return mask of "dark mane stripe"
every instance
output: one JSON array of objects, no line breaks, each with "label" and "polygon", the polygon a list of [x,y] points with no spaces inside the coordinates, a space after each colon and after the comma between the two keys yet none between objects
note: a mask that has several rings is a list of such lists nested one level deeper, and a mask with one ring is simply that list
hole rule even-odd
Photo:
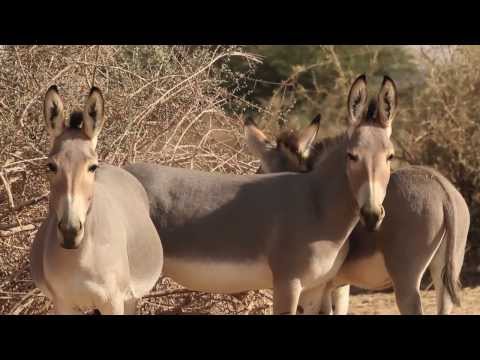
[{"label": "dark mane stripe", "polygon": [[377,119],[378,104],[377,100],[374,98],[372,98],[369,103],[366,114],[366,120],[369,122],[373,122]]},{"label": "dark mane stripe", "polygon": [[83,113],[79,111],[75,111],[71,113],[68,124],[69,124],[69,128],[76,129],[80,129],[82,125],[83,121]]}]

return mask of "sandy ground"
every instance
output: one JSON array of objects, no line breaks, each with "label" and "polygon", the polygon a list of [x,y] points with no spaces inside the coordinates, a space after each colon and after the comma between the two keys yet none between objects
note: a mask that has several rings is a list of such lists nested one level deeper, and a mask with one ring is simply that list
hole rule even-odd
[{"label": "sandy ground", "polygon": [[[396,305],[394,293],[386,293],[364,294],[354,295],[350,297],[350,308],[349,312],[353,315],[373,315],[377,314],[390,315],[398,315],[399,311]],[[452,314],[461,315],[467,315],[480,314],[480,287],[474,288],[464,288],[462,292],[461,303],[461,307],[455,307]],[[422,302],[424,313],[430,315],[436,314],[436,308],[435,293],[432,289],[431,291],[422,291]]]},{"label": "sandy ground", "polygon": [[[224,315],[263,315],[270,314],[272,309],[272,294],[270,290],[253,291],[235,296],[194,292],[185,289],[176,284],[168,278],[162,278],[151,293],[141,300],[137,309],[137,314],[148,315],[172,315],[177,314],[192,315],[201,314]],[[14,281],[12,285],[13,291],[2,292],[0,299],[3,314],[51,314],[53,310],[51,303],[34,287],[25,270],[22,275]],[[350,300],[349,315],[399,315],[393,292],[359,293],[352,289]],[[465,286],[461,293],[461,307],[454,307],[453,314],[480,314],[480,286]],[[424,313],[430,315],[436,314],[435,290],[421,291]],[[8,300],[2,304],[2,300]]]}]

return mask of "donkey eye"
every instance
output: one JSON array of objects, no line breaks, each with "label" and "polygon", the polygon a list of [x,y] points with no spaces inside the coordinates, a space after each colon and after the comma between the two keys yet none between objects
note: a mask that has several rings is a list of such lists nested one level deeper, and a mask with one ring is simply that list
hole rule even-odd
[{"label": "donkey eye", "polygon": [[99,165],[94,164],[94,165],[89,166],[88,171],[93,173],[94,172],[97,170],[98,166]]},{"label": "donkey eye", "polygon": [[391,161],[395,158],[394,154],[390,154],[387,158],[387,161]]},{"label": "donkey eye", "polygon": [[48,163],[47,166],[48,171],[55,173],[57,172],[57,166],[53,163]]},{"label": "donkey eye", "polygon": [[351,153],[347,153],[347,156],[349,160],[354,161],[358,161],[359,157],[358,156]]}]

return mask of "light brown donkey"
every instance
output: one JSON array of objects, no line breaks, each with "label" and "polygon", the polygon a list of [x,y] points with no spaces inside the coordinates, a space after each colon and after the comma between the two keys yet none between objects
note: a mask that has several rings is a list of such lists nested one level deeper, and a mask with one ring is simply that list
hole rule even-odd
[{"label": "light brown donkey", "polygon": [[95,149],[98,137],[104,122],[104,99],[99,89],[92,88],[85,105],[84,112],[73,112],[69,121],[65,121],[62,102],[55,85],[47,91],[44,102],[44,113],[47,129],[51,139],[51,149],[48,159],[47,168],[50,185],[49,210],[48,215],[35,237],[31,252],[31,271],[35,284],[53,302],[56,314],[79,314],[86,310],[97,309],[102,314],[135,314],[137,300],[149,291],[160,277],[163,264],[163,252],[158,234],[149,216],[148,198],[141,184],[130,174],[123,169],[107,165],[99,165]]},{"label": "light brown donkey", "polygon": [[[349,239],[349,253],[333,283],[340,287],[333,291],[335,314],[346,314],[348,310],[349,286],[343,284],[352,284],[362,288],[376,290],[394,286],[398,306],[402,314],[421,314],[422,309],[419,291],[420,281],[426,269],[430,269],[437,296],[437,310],[439,314],[447,314],[451,312],[453,303],[459,303],[458,280],[463,261],[470,220],[468,208],[463,198],[448,180],[429,167],[411,166],[396,171],[392,174],[384,203],[386,214],[382,227],[376,233],[369,233],[360,224],[355,228]],[[275,144],[270,143],[260,130],[251,122],[246,123],[245,128],[248,146],[253,153],[261,159],[260,172],[275,172],[290,171],[305,172],[312,171],[314,166],[322,166],[316,160],[332,140],[315,141],[320,119],[319,115],[311,124],[300,133],[294,132],[285,132],[279,135]],[[323,301],[320,295],[311,304],[301,304],[305,311],[317,313]],[[329,294],[325,294],[323,304],[328,312],[331,300]]]}]

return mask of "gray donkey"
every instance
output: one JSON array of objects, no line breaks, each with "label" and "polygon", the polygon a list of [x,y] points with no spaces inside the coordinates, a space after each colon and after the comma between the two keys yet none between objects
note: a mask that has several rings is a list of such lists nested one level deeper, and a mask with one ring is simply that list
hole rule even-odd
[{"label": "gray donkey", "polygon": [[367,98],[365,76],[360,76],[351,87],[348,101],[349,119],[348,132],[317,159],[322,164],[307,174],[289,173],[239,176],[218,174],[147,164],[129,164],[125,168],[140,180],[147,192],[150,202],[150,214],[161,237],[165,253],[164,274],[189,289],[222,293],[238,293],[246,290],[273,288],[273,314],[295,314],[299,300],[304,301],[321,292],[327,283],[334,277],[348,250],[343,244],[361,217],[370,230],[380,227],[384,214],[382,205],[390,175],[390,160],[393,149],[390,138],[395,102],[393,83],[388,79],[384,83],[381,92],[378,117],[365,117]]},{"label": "gray donkey", "polygon": [[[335,309],[335,314],[346,314],[348,310],[349,288],[349,284],[366,289],[377,290],[389,288],[393,285],[398,306],[402,314],[422,314],[422,309],[419,290],[421,278],[428,267],[433,278],[437,299],[437,310],[439,314],[450,314],[454,303],[459,305],[458,282],[463,261],[470,221],[469,211],[464,199],[447,179],[431,168],[418,166],[411,166],[395,171],[391,176],[384,204],[386,215],[382,226],[376,233],[370,233],[358,225],[349,237],[349,253],[332,284],[336,289],[332,292]],[[246,122],[245,130],[247,142],[250,151],[262,160],[258,173],[272,173],[286,171],[309,172],[316,166],[323,166],[315,160],[320,156],[331,139],[315,142],[321,116],[317,116],[302,132],[284,131],[276,138],[276,144],[270,142],[251,120]],[[305,305],[304,311],[317,314],[322,304],[322,298],[320,294],[315,302]],[[326,292],[323,302],[323,311],[330,312],[331,296]]]},{"label": "gray donkey", "polygon": [[148,198],[142,186],[135,177],[121,168],[105,165],[99,166],[95,150],[98,136],[104,123],[104,101],[100,90],[92,87],[83,112],[73,112],[68,122],[64,119],[63,105],[55,85],[46,92],[44,104],[44,115],[52,146],[48,159],[47,168],[50,185],[49,210],[48,215],[36,235],[31,250],[31,273],[36,286],[53,301],[56,314],[80,314],[85,310],[97,309],[102,314],[135,314],[137,300],[151,290],[160,277],[163,264],[163,250],[158,234],[149,216]]}]

